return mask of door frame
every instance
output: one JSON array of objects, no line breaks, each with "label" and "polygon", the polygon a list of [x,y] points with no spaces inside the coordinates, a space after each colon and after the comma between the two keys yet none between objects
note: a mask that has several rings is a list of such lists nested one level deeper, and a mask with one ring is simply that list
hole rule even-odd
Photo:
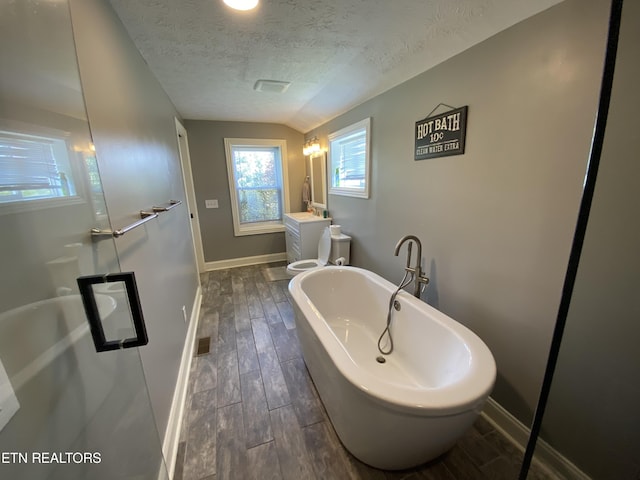
[{"label": "door frame", "polygon": [[189,151],[187,131],[178,118],[175,117],[176,134],[178,145],[178,151],[182,168],[182,174],[188,208],[191,218],[190,224],[191,228],[194,247],[194,251],[198,272],[202,274],[205,270],[205,265],[202,241],[197,204]]}]

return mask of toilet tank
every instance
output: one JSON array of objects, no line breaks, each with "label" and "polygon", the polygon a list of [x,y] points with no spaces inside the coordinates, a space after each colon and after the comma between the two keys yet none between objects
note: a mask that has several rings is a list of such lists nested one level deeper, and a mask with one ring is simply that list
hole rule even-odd
[{"label": "toilet tank", "polygon": [[340,258],[344,258],[344,264],[348,265],[350,261],[350,247],[351,237],[344,234],[340,234],[336,236],[332,235],[331,240],[332,241],[331,250],[329,261],[333,264],[336,264],[336,260]]}]

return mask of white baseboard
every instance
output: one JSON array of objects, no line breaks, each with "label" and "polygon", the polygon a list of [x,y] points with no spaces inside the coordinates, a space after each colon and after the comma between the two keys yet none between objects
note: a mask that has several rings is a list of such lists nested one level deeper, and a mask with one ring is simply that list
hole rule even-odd
[{"label": "white baseboard", "polygon": [[[530,434],[530,429],[523,424],[500,405],[493,398],[489,397],[482,414],[490,423],[519,449],[524,453]],[[572,480],[591,480],[591,478],[542,439],[538,438],[536,445],[535,455],[533,461],[537,466],[543,469],[553,478]]]},{"label": "white baseboard", "polygon": [[210,262],[206,262],[204,266],[206,271],[210,271],[236,267],[260,264],[273,262],[284,261],[287,259],[286,251],[281,253],[269,254],[256,256],[246,257]]},{"label": "white baseboard", "polygon": [[165,434],[163,444],[163,454],[170,479],[173,478],[176,462],[176,458],[180,440],[180,435],[187,392],[189,375],[194,351],[195,339],[199,318],[202,296],[202,290],[199,284],[195,297],[188,329],[183,350],[176,388],[175,389],[167,428]]}]

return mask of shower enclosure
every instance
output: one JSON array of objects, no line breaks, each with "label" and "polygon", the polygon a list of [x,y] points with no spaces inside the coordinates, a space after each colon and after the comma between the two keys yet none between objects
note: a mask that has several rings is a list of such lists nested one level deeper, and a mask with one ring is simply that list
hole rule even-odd
[{"label": "shower enclosure", "polygon": [[[0,0],[0,207],[0,478],[66,479],[168,478],[139,353],[145,342],[143,316],[136,303],[134,274],[120,272],[119,260],[104,199],[81,87],[68,5],[66,1]],[[84,276],[85,298],[81,297],[77,279]],[[86,313],[87,308],[98,316],[90,327]],[[100,330],[104,348],[100,348]]]},{"label": "shower enclosure", "polygon": [[[640,286],[640,199],[636,117],[640,102],[637,80],[640,73],[637,46],[640,41],[640,3],[631,1],[613,0],[608,51],[614,54],[609,68],[605,69],[602,98],[610,97],[606,113],[601,105],[599,119],[604,120],[594,136],[593,152],[598,152],[599,167],[591,168],[586,183],[591,186],[592,199],[589,206],[581,208],[582,229],[576,228],[576,238],[582,245],[573,268],[573,288],[565,293],[566,310],[556,331],[543,391],[527,454],[555,468],[566,479],[622,479],[635,480],[640,478],[640,386],[640,354],[637,346],[640,335],[640,303],[637,291]],[[617,42],[617,49],[611,39],[614,35]]]}]

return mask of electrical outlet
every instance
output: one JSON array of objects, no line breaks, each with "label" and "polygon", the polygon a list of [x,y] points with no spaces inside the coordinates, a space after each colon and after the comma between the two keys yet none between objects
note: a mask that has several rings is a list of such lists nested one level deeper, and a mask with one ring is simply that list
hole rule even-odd
[{"label": "electrical outlet", "polygon": [[208,208],[217,208],[219,207],[217,199],[207,199],[209,200],[205,200],[205,207]]}]

